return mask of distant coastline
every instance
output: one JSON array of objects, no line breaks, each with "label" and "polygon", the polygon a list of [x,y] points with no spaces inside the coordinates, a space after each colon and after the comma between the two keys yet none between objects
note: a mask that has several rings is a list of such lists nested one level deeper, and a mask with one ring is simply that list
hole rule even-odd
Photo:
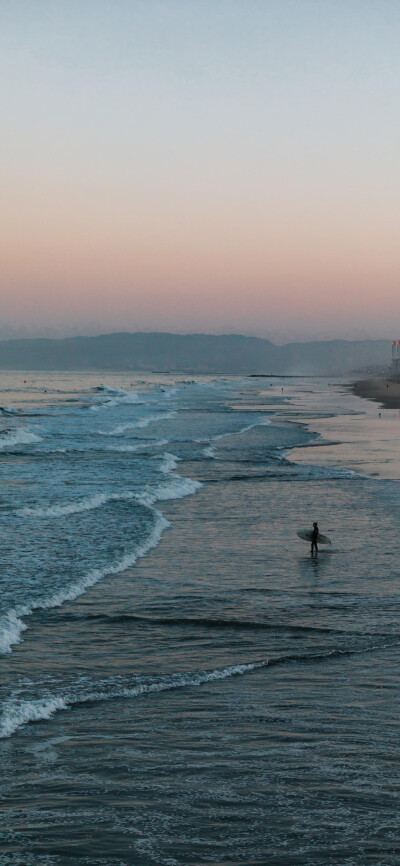
[{"label": "distant coastline", "polygon": [[155,370],[186,375],[201,374],[229,374],[274,376],[338,376],[364,370],[382,370],[390,360],[390,343],[386,340],[333,340],[277,345],[268,340],[239,334],[178,334],[161,332],[106,333],[93,337],[73,337],[61,339],[25,339],[0,341],[0,369],[64,371],[82,370],[114,371],[139,371],[150,372]]},{"label": "distant coastline", "polygon": [[395,409],[400,408],[400,383],[387,378],[374,378],[370,379],[366,379],[354,382],[350,387],[353,393],[357,396],[378,402],[385,408]]}]

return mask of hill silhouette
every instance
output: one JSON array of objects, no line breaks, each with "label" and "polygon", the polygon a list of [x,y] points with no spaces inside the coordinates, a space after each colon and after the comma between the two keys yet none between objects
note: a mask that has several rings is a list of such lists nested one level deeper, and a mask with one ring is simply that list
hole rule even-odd
[{"label": "hill silhouette", "polygon": [[390,358],[390,342],[386,340],[367,340],[359,341],[337,340],[294,343],[278,346],[266,339],[233,334],[227,335],[152,333],[114,333],[97,336],[85,336],[60,339],[17,339],[0,341],[0,368],[20,370],[128,370],[187,373],[222,373],[316,375],[340,374],[388,365]]}]

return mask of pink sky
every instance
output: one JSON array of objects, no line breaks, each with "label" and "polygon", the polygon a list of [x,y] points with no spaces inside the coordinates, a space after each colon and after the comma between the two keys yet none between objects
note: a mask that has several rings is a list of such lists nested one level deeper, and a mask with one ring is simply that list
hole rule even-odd
[{"label": "pink sky", "polygon": [[6,85],[6,120],[2,177],[0,255],[0,336],[26,329],[35,334],[50,328],[62,333],[119,330],[233,331],[277,337],[392,336],[395,321],[400,319],[399,197],[397,93],[400,63],[398,53],[400,18],[398,6],[388,0],[379,5],[361,0],[364,28],[358,27],[357,3],[327,2],[323,8],[315,1],[250,4],[227,0],[194,4],[147,2],[88,2],[83,11],[77,4],[57,9],[39,0],[28,18],[22,14],[24,3],[9,7],[2,23],[2,78]]}]

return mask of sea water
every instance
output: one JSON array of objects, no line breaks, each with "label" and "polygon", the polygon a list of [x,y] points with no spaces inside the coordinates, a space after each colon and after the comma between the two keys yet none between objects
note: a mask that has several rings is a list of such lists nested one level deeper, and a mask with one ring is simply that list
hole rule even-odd
[{"label": "sea water", "polygon": [[[0,516],[2,547],[0,629],[1,864],[136,864],[317,864],[398,864],[400,849],[398,818],[398,718],[400,659],[398,535],[399,495],[396,413],[386,413],[381,428],[376,428],[377,408],[322,380],[190,379],[168,375],[3,373],[0,418]],[[314,558],[295,530],[309,527],[316,518],[334,544]],[[365,430],[374,431],[380,470],[366,446]]]}]

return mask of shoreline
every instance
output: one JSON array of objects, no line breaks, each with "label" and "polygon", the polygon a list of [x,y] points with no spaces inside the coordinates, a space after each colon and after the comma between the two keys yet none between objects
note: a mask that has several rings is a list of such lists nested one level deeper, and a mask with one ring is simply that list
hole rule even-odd
[{"label": "shoreline", "polygon": [[387,378],[374,378],[355,381],[348,387],[355,396],[377,402],[381,404],[383,408],[396,409],[400,408],[400,383]]}]

